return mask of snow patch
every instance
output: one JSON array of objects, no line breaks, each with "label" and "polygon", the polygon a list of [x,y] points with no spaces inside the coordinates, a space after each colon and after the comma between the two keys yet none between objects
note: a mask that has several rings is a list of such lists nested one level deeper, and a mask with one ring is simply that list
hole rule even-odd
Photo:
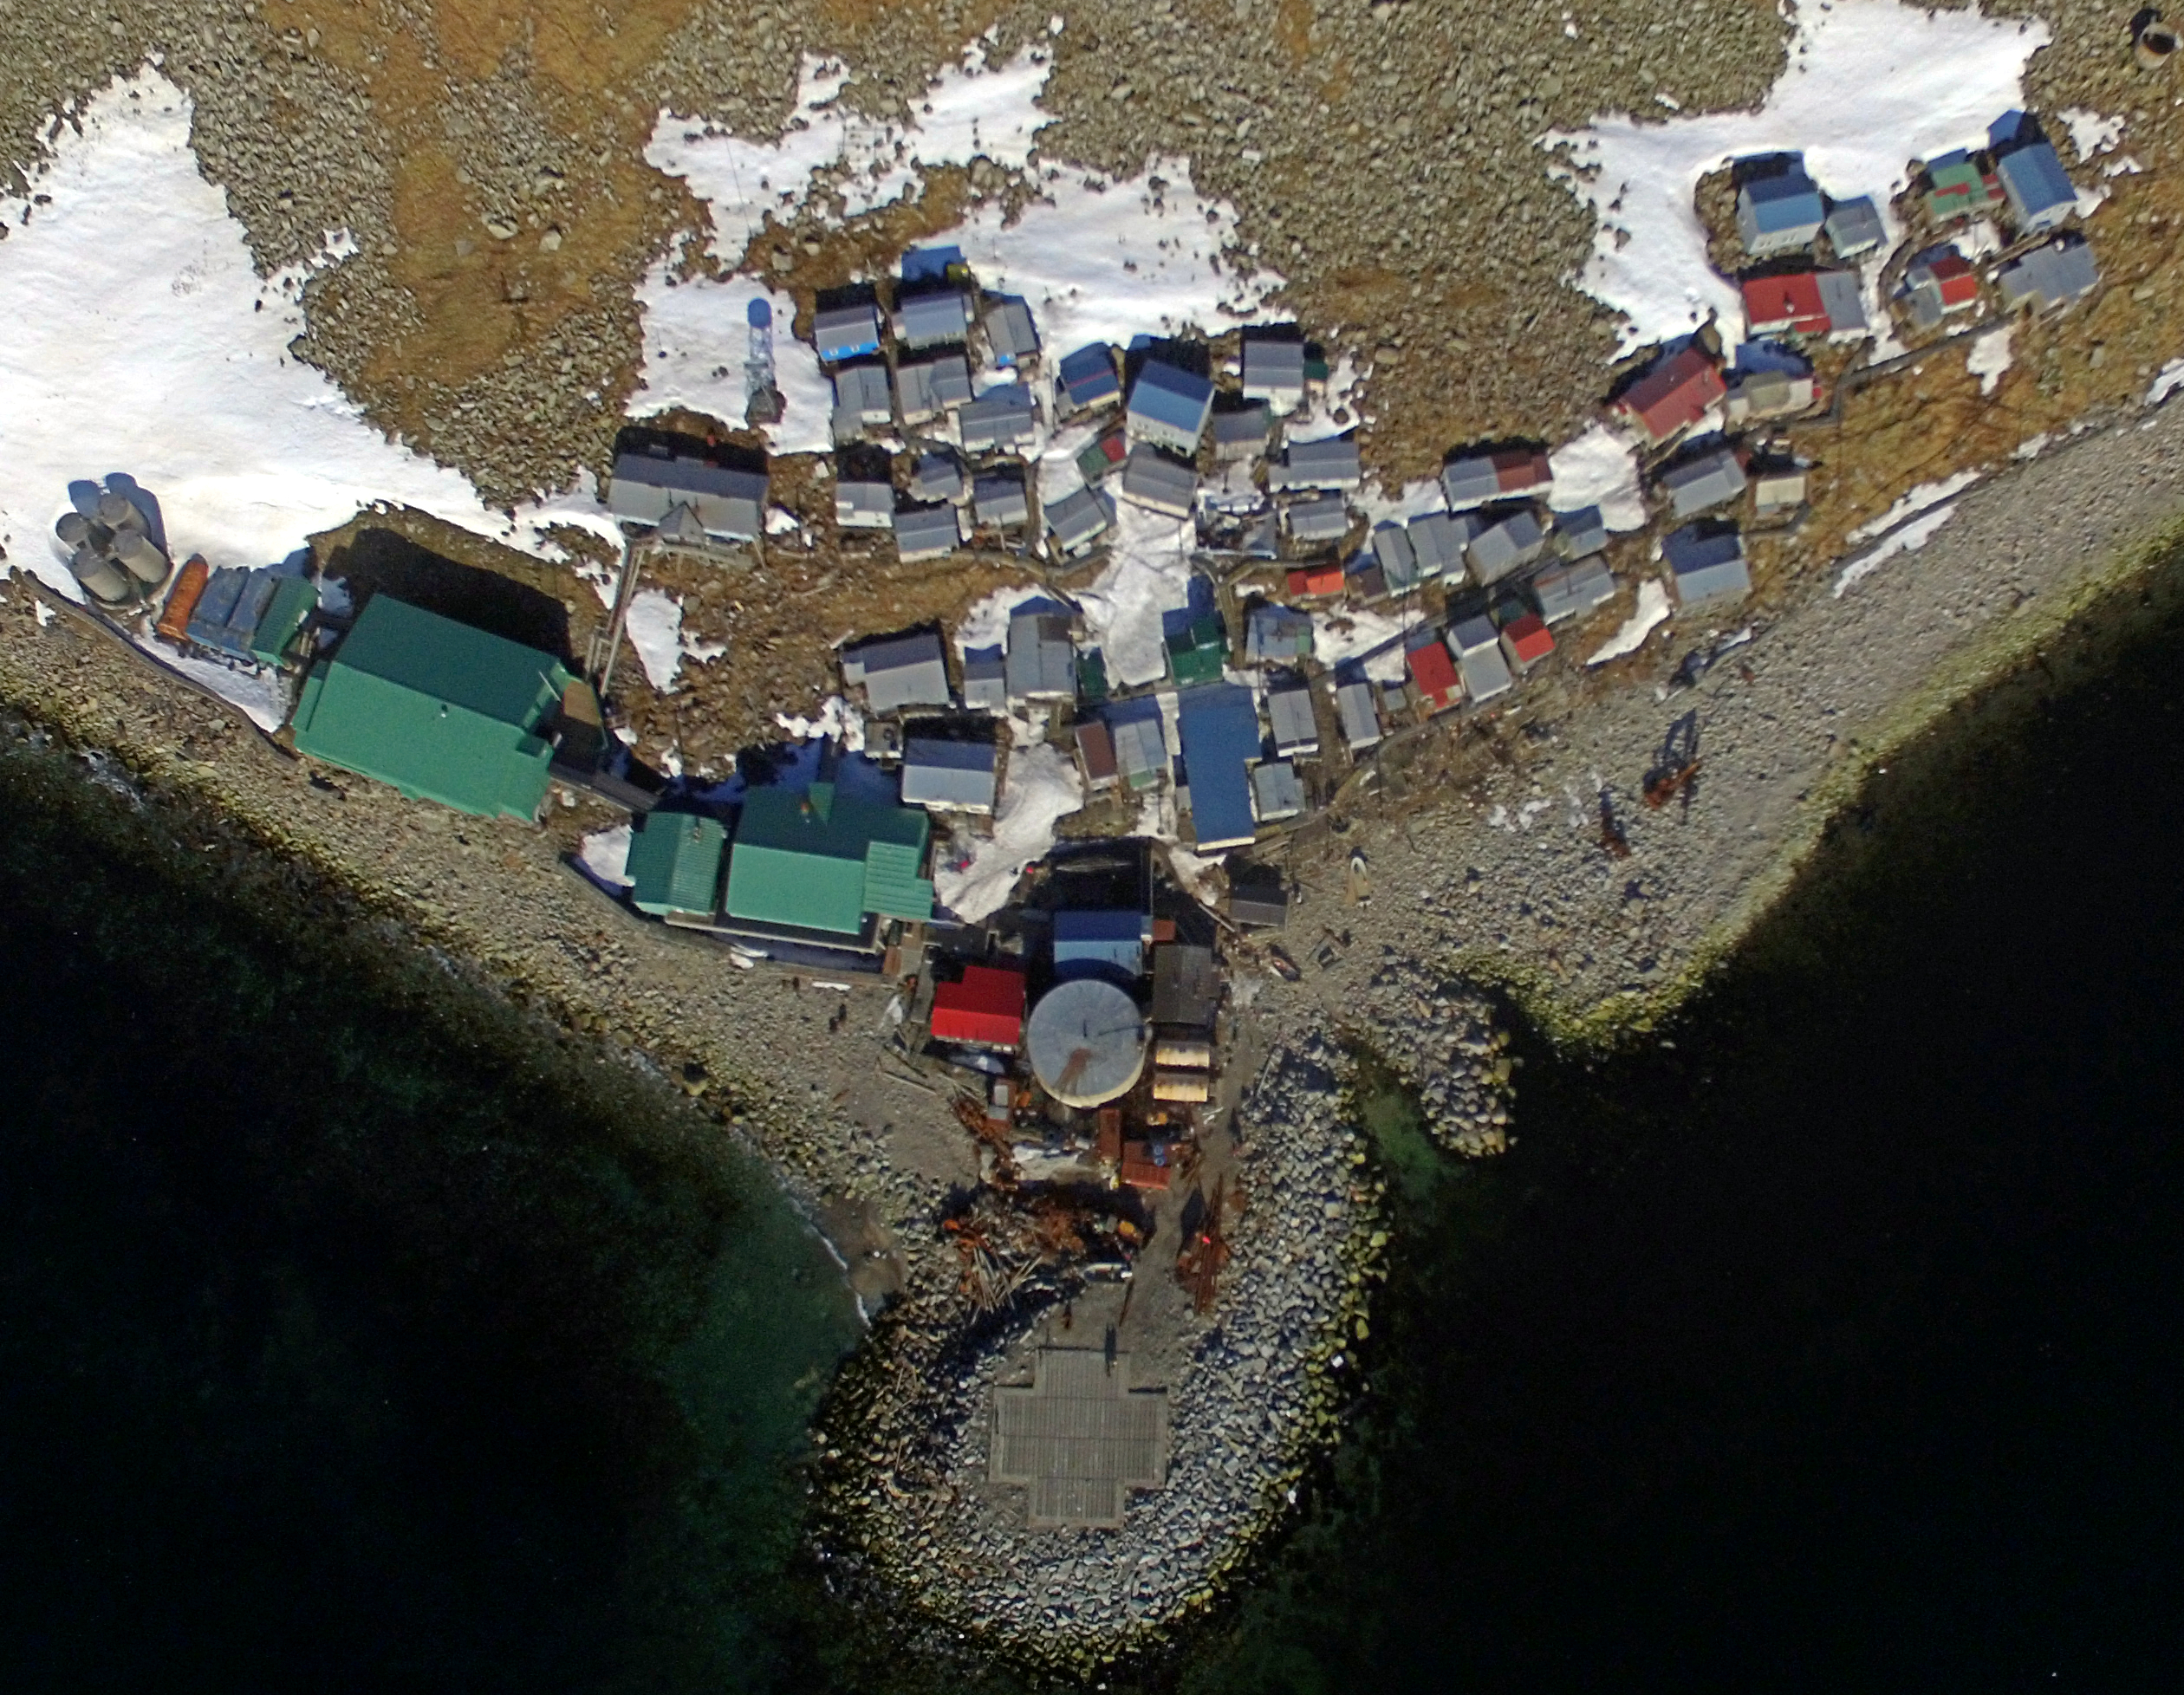
[{"label": "snow patch", "polygon": [[2156,375],[2145,397],[2145,404],[2149,406],[2161,405],[2180,389],[2184,389],[2184,358],[2177,358],[2167,363]]},{"label": "snow patch", "polygon": [[784,399],[782,419],[764,429],[772,451],[783,453],[824,452],[831,447],[832,387],[812,346],[789,334],[796,311],[795,300],[746,278],[698,276],[677,282],[673,255],[653,264],[635,292],[643,316],[644,353],[639,384],[627,405],[628,416],[644,417],[678,408],[697,412],[733,427],[742,426],[746,412],[745,360],[749,333],[747,314],[752,302],[763,300],[772,308],[775,386]]},{"label": "snow patch", "polygon": [[1368,679],[1383,682],[1401,681],[1406,674],[1405,655],[1399,638],[1419,620],[1415,618],[1399,619],[1372,609],[1360,607],[1336,614],[1322,613],[1314,614],[1314,656],[1329,669],[1365,655],[1363,669]]},{"label": "snow patch", "polygon": [[839,740],[846,750],[861,752],[866,744],[862,716],[839,694],[824,700],[816,717],[776,713],[775,724],[793,739],[801,742],[827,739]]},{"label": "snow patch", "polygon": [[[158,497],[174,555],[201,552],[214,564],[263,562],[287,555],[309,534],[341,526],[361,510],[398,503],[544,557],[562,556],[546,532],[555,523],[575,524],[619,546],[619,533],[589,484],[509,516],[489,508],[465,477],[387,438],[326,374],[293,356],[288,345],[305,328],[301,294],[311,274],[356,250],[345,232],[331,232],[317,260],[261,279],[223,192],[205,179],[192,146],[192,101],[160,71],[148,68],[94,93],[52,132],[44,159],[29,167],[29,196],[1,196],[0,309],[11,329],[0,350],[0,418],[7,419],[9,450],[0,465],[0,547],[63,596],[82,599],[49,532],[70,481],[127,469]],[[128,405],[97,405],[97,396],[130,395]]]},{"label": "snow patch", "polygon": [[583,836],[579,844],[579,857],[585,867],[603,882],[629,887],[633,881],[627,870],[627,861],[633,838],[632,827],[626,823]]},{"label": "snow patch", "polygon": [[2096,154],[2109,152],[2120,142],[2126,123],[2122,116],[2103,116],[2087,108],[2064,108],[2057,114],[2068,128],[2074,149],[2081,159],[2090,160]]},{"label": "snow patch", "polygon": [[1613,532],[1642,529],[1648,522],[1635,447],[1629,438],[1606,425],[1597,423],[1580,436],[1549,452],[1553,484],[1548,503],[1554,511],[1569,512],[1598,505],[1606,527]]},{"label": "snow patch", "polygon": [[648,588],[640,591],[631,601],[625,619],[625,634],[639,658],[649,683],[662,694],[673,689],[683,654],[681,637],[682,603],[659,588]]},{"label": "snow patch", "polygon": [[1659,580],[1648,577],[1640,583],[1635,609],[1613,636],[1585,661],[1588,666],[1596,666],[1635,653],[1654,628],[1669,620],[1670,609],[1666,588]]},{"label": "snow patch", "polygon": [[983,919],[1005,905],[1025,867],[1045,855],[1053,848],[1058,820],[1082,809],[1083,795],[1082,781],[1075,763],[1050,744],[1037,743],[1011,750],[991,836],[972,838],[967,851],[945,859],[934,870],[935,893],[940,901],[967,923]]},{"label": "snow patch", "polygon": [[1167,659],[1162,614],[1187,605],[1193,525],[1118,501],[1116,524],[1110,535],[1110,562],[1092,584],[1076,596],[1085,617],[1089,642],[1102,648],[1110,685],[1134,687],[1157,682],[1167,673]]},{"label": "snow patch", "polygon": [[1979,470],[1967,470],[1934,483],[1919,484],[1902,496],[1885,513],[1849,531],[1845,539],[1855,545],[1889,531],[1917,514],[1953,497],[1979,480],[1982,474]]},{"label": "snow patch", "polygon": [[2012,363],[2012,344],[2015,323],[2005,323],[1975,337],[1966,355],[1966,373],[1979,379],[1982,396],[1992,396]]},{"label": "snow patch", "polygon": [[1890,0],[1839,0],[1798,8],[1787,68],[1758,111],[1711,114],[1659,121],[1606,114],[1583,132],[1548,133],[1541,141],[1557,156],[1550,172],[1594,210],[1599,223],[1592,254],[1574,282],[1627,319],[1618,354],[1686,333],[1713,315],[1728,339],[1742,334],[1739,291],[1707,264],[1706,233],[1694,208],[1700,179],[1742,155],[1799,149],[1816,182],[1837,198],[1872,194],[1894,246],[1902,233],[1888,204],[1907,185],[1907,162],[1957,146],[1982,145],[1989,120],[2020,104],[2025,62],[2051,38],[2044,23],[1986,17],[1974,10],[1927,12]]},{"label": "snow patch", "polygon": [[1875,549],[1845,566],[1838,576],[1832,591],[1835,598],[1840,599],[1851,588],[1874,573],[1884,562],[1902,553],[1918,550],[1953,516],[1957,508],[1952,503],[1935,507],[1897,529]]}]

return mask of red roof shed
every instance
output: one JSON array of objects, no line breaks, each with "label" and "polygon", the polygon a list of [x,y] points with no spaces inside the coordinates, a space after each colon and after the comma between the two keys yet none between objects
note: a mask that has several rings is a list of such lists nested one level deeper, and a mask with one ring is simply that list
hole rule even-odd
[{"label": "red roof shed", "polygon": [[1553,479],[1548,455],[1544,450],[1516,448],[1495,451],[1491,458],[1499,490],[1505,495],[1518,496],[1549,488]]},{"label": "red roof shed", "polygon": [[1343,588],[1343,572],[1337,563],[1290,569],[1287,575],[1287,588],[1290,594],[1296,597],[1329,596],[1341,594]]},{"label": "red roof shed", "polygon": [[1949,308],[1976,302],[1979,291],[1979,278],[1972,265],[1960,254],[1951,251],[1935,258],[1928,263],[1927,270],[1938,287],[1943,304]]},{"label": "red roof shed", "polygon": [[1751,332],[1760,334],[1785,330],[1811,334],[1824,333],[1831,328],[1831,320],[1822,298],[1817,274],[1809,271],[1749,278],[1742,285],[1745,308]]},{"label": "red roof shed", "polygon": [[1407,652],[1406,658],[1413,681],[1431,711],[1439,711],[1454,705],[1460,700],[1462,692],[1453,659],[1443,642],[1433,641]]},{"label": "red roof shed", "polygon": [[1501,631],[1501,643],[1512,665],[1522,672],[1554,652],[1555,642],[1547,625],[1538,614],[1528,613],[1513,620]]},{"label": "red roof shed", "polygon": [[1026,997],[1025,979],[1021,971],[974,964],[966,966],[961,982],[937,984],[931,1020],[932,1035],[937,1040],[1011,1049],[1020,1044]]},{"label": "red roof shed", "polygon": [[1658,444],[1698,422],[1709,407],[1724,398],[1726,387],[1711,360],[1698,347],[1689,346],[1658,364],[1621,396],[1616,405]]}]

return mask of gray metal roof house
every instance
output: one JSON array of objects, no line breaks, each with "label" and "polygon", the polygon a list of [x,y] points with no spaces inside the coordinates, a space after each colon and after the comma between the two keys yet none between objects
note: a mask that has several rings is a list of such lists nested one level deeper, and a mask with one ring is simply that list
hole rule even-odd
[{"label": "gray metal roof house", "polygon": [[1565,558],[1578,558],[1603,550],[1608,544],[1609,534],[1601,509],[1596,505],[1556,515],[1555,543]]},{"label": "gray metal roof house", "polygon": [[1520,447],[1463,456],[1447,462],[1440,477],[1443,490],[1452,510],[1459,511],[1498,501],[1524,498],[1545,493],[1551,487],[1552,477],[1549,457],[1544,451]]},{"label": "gray metal roof house", "polygon": [[1514,681],[1501,645],[1499,633],[1488,617],[1478,615],[1458,620],[1449,629],[1446,641],[1455,657],[1466,695],[1474,702],[1483,702],[1509,690]]},{"label": "gray metal roof house", "polygon": [[1026,485],[1021,475],[1004,472],[978,477],[973,486],[972,503],[975,519],[979,525],[1009,527],[1027,523],[1030,516]]},{"label": "gray metal roof house", "polygon": [[907,490],[915,500],[959,502],[966,493],[967,478],[961,461],[952,451],[943,449],[921,454],[913,465]]},{"label": "gray metal roof house", "polygon": [[1869,326],[1865,309],[1860,278],[1856,273],[1841,270],[1825,270],[1816,273],[1816,285],[1829,322],[1829,335],[1831,340],[1857,339],[1868,333]]},{"label": "gray metal roof house", "polygon": [[1033,318],[1027,303],[1017,296],[997,296],[984,315],[983,326],[997,366],[1008,369],[1037,356],[1040,345]]},{"label": "gray metal roof house", "polygon": [[608,505],[614,516],[635,523],[657,524],[679,505],[690,510],[709,536],[748,542],[763,534],[769,481],[765,474],[713,465],[695,458],[627,452],[616,456],[609,483]]},{"label": "gray metal roof house", "polygon": [[835,507],[837,527],[847,529],[893,529],[894,516],[894,492],[891,484],[842,474],[836,478]]},{"label": "gray metal roof house", "polygon": [[1350,520],[1347,503],[1340,494],[1329,493],[1289,503],[1283,515],[1292,539],[1301,544],[1339,543],[1348,533]]},{"label": "gray metal roof house", "polygon": [[944,653],[939,634],[925,630],[901,636],[872,640],[842,649],[841,661],[845,685],[864,688],[870,710],[879,714],[916,706],[946,706],[952,701]]},{"label": "gray metal roof house", "polygon": [[1550,624],[1589,612],[1614,597],[1615,581],[1604,561],[1596,554],[1563,565],[1549,566],[1532,578],[1531,586],[1544,618]]},{"label": "gray metal roof house", "polygon": [[814,341],[821,360],[834,363],[879,353],[881,345],[881,327],[877,308],[867,302],[817,311],[814,322]]},{"label": "gray metal roof house", "polygon": [[1663,555],[1670,567],[1679,602],[1687,608],[1719,601],[1740,600],[1749,594],[1751,583],[1740,536],[1734,529],[1691,523],[1669,533],[1663,540]]},{"label": "gray metal roof house", "polygon": [[961,354],[948,354],[921,360],[899,364],[894,373],[899,407],[904,423],[915,425],[939,418],[948,410],[968,404],[973,397],[968,364]]},{"label": "gray metal roof house", "polygon": [[1299,816],[1306,809],[1303,786],[1293,765],[1284,759],[1261,762],[1251,768],[1251,811],[1256,823],[1269,824]]},{"label": "gray metal roof house", "polygon": [[964,341],[970,320],[969,303],[962,292],[952,288],[903,296],[897,302],[896,335],[905,347],[914,351]]},{"label": "gray metal roof house", "polygon": [[1886,237],[1885,226],[1871,197],[1863,196],[1832,204],[1823,224],[1832,251],[1839,260],[1849,260],[1881,245]]},{"label": "gray metal roof house", "polygon": [[1080,488],[1058,500],[1043,503],[1043,511],[1046,526],[1054,545],[1063,557],[1073,557],[1092,548],[1113,525],[1114,514],[1106,497],[1090,488]]},{"label": "gray metal roof house", "polygon": [[2083,241],[2057,242],[2031,250],[1998,271],[1996,281],[2005,309],[2027,305],[2036,311],[2065,306],[2090,293],[2097,286],[2098,275],[2090,249]]},{"label": "gray metal roof house", "polygon": [[886,367],[878,363],[842,366],[832,373],[836,436],[853,435],[867,425],[886,425],[894,417]]},{"label": "gray metal roof house", "polygon": [[1148,360],[1142,365],[1128,396],[1125,425],[1132,443],[1142,441],[1168,449],[1186,458],[1194,458],[1212,407],[1213,386],[1208,379],[1159,360]]},{"label": "gray metal roof house", "polygon": [[1034,398],[1028,386],[1007,383],[985,391],[957,413],[961,445],[966,451],[975,453],[1016,451],[1026,448],[1036,439],[1037,425]]},{"label": "gray metal roof house", "polygon": [[1131,449],[1122,468],[1120,485],[1122,495],[1137,504],[1180,518],[1188,517],[1193,512],[1199,484],[1195,468],[1142,441]]},{"label": "gray metal roof house", "polygon": [[1337,682],[1335,692],[1336,705],[1345,744],[1352,753],[1359,753],[1377,744],[1383,737],[1372,683],[1362,675],[1353,675]]},{"label": "gray metal roof house", "polygon": [[946,503],[903,507],[895,511],[894,524],[899,556],[905,563],[946,556],[961,545],[960,512],[954,504]]},{"label": "gray metal roof house", "polygon": [[1011,614],[1008,628],[1006,654],[1007,693],[1011,700],[1071,699],[1076,690],[1076,653],[1068,611],[1052,601],[1039,599],[1020,604]]},{"label": "gray metal roof house", "polygon": [[1309,656],[1313,649],[1313,622],[1309,614],[1277,603],[1256,602],[1247,614],[1245,649],[1248,664],[1287,663]]},{"label": "gray metal roof house", "polygon": [[1420,579],[1415,549],[1404,525],[1390,522],[1375,526],[1370,538],[1375,563],[1381,568],[1382,586],[1390,592],[1401,592],[1414,586]]},{"label": "gray metal roof house", "polygon": [[1344,490],[1357,487],[1362,481],[1362,464],[1355,437],[1346,435],[1290,445],[1280,459],[1269,466],[1268,489],[1277,493],[1325,489]]},{"label": "gray metal roof house", "polygon": [[1463,553],[1483,526],[1482,522],[1471,514],[1427,513],[1412,519],[1406,527],[1406,533],[1416,561],[1417,575],[1420,581],[1444,576],[1461,576],[1464,568]]},{"label": "gray metal roof house", "polygon": [[1214,460],[1217,464],[1246,464],[1261,457],[1266,450],[1271,430],[1272,413],[1266,403],[1259,402],[1229,411],[1216,411],[1211,414]]},{"label": "gray metal roof house", "polygon": [[997,749],[993,744],[912,736],[905,739],[901,779],[901,799],[906,805],[988,815],[993,810],[997,785]]},{"label": "gray metal roof house", "polygon": [[1740,497],[1747,485],[1746,475],[1733,450],[1723,446],[1669,466],[1660,477],[1661,486],[1668,496],[1674,517],[1681,521]]},{"label": "gray metal roof house", "polygon": [[1286,414],[1296,411],[1304,400],[1304,345],[1301,338],[1246,336],[1242,344],[1242,391],[1246,399],[1266,401],[1275,412]]},{"label": "gray metal roof house", "polygon": [[1467,550],[1472,573],[1481,586],[1490,585],[1537,559],[1545,548],[1546,535],[1536,515],[1524,509],[1483,529],[1471,540]]},{"label": "gray metal roof house", "polygon": [[1004,649],[998,646],[965,649],[963,662],[963,697],[966,707],[1004,714],[1009,705]]},{"label": "gray metal roof house", "polygon": [[1320,749],[1318,727],[1310,690],[1303,679],[1290,672],[1270,683],[1266,696],[1267,711],[1277,753],[1284,758],[1316,756]]}]

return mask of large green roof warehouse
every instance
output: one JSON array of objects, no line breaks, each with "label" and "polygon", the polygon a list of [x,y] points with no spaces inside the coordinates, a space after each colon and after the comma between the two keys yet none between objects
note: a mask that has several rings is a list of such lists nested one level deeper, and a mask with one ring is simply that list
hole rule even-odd
[{"label": "large green roof warehouse", "polygon": [[302,753],[471,814],[532,819],[544,796],[552,749],[541,732],[550,728],[571,674],[552,656],[380,594],[369,601],[332,657],[314,664],[303,684],[293,721],[295,745]]},{"label": "large green roof warehouse", "polygon": [[929,836],[930,821],[924,810],[839,795],[833,782],[822,781],[803,792],[770,787],[753,789],[745,796],[731,848],[725,906],[728,918],[751,925],[836,937],[864,935],[868,916],[925,921],[932,917],[933,885],[920,874]]}]

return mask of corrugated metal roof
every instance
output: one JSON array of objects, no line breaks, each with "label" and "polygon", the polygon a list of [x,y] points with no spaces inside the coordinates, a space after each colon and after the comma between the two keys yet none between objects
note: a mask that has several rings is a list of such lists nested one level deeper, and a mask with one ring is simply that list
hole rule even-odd
[{"label": "corrugated metal roof", "polygon": [[1178,705],[1180,737],[1187,768],[1194,836],[1200,848],[1245,844],[1253,839],[1255,829],[1247,766],[1259,756],[1260,723],[1249,690],[1225,683],[1208,683],[1181,691]]},{"label": "corrugated metal roof", "polygon": [[1210,411],[1214,386],[1206,379],[1154,360],[1143,364],[1130,393],[1128,411],[1133,420],[1149,420],[1194,438],[1202,431]]},{"label": "corrugated metal roof", "polygon": [[718,820],[710,816],[656,810],[635,821],[626,869],[631,880],[633,905],[651,915],[711,915],[715,912],[727,833]]},{"label": "corrugated metal roof", "polygon": [[903,757],[902,797],[907,803],[991,811],[996,795],[996,750],[991,744],[953,741],[927,737],[912,737],[906,739]]},{"label": "corrugated metal roof", "polygon": [[732,843],[725,908],[733,918],[848,935],[861,932],[866,913],[922,919],[931,917],[931,885],[916,875],[929,838],[930,822],[923,811],[835,796],[829,784],[815,784],[808,793],[763,787],[746,795]]},{"label": "corrugated metal roof", "polygon": [[334,656],[312,666],[294,721],[298,750],[469,813],[531,818],[543,796],[551,749],[536,732],[551,722],[570,675],[554,657],[380,594],[372,597]]},{"label": "corrugated metal roof", "polygon": [[954,505],[944,503],[937,506],[908,508],[896,511],[893,519],[899,556],[907,561],[940,556],[954,549],[961,542],[959,514]]}]

